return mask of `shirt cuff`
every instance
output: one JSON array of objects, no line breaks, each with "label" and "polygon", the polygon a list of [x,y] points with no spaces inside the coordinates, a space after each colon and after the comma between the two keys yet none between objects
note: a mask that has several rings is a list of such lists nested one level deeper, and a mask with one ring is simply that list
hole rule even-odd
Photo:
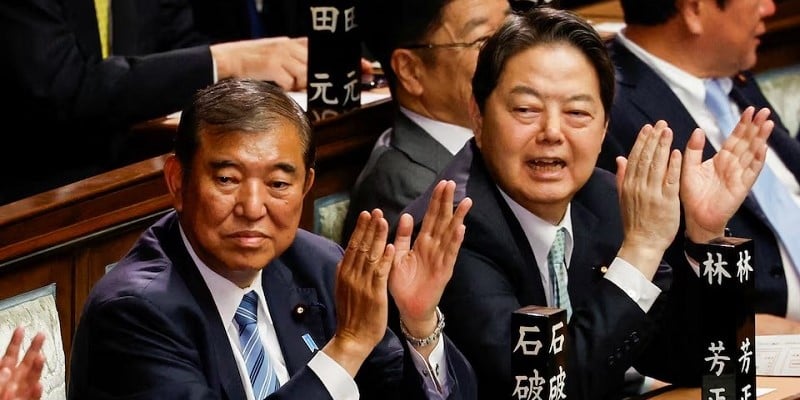
[{"label": "shirt cuff", "polygon": [[351,376],[334,360],[322,351],[318,351],[316,355],[311,359],[307,365],[319,378],[331,396],[333,400],[357,400],[360,396],[357,385]]},{"label": "shirt cuff", "polygon": [[218,76],[217,65],[216,60],[215,60],[212,55],[212,84],[216,84],[218,81]]},{"label": "shirt cuff", "polygon": [[603,277],[616,285],[621,289],[646,313],[648,312],[661,292],[659,288],[649,280],[635,267],[623,259],[616,257]]},{"label": "shirt cuff", "polygon": [[441,335],[438,341],[427,360],[408,342],[408,347],[411,352],[411,357],[417,371],[423,378],[423,386],[428,399],[446,399],[451,391],[449,385],[448,370],[444,346],[444,337]]}]

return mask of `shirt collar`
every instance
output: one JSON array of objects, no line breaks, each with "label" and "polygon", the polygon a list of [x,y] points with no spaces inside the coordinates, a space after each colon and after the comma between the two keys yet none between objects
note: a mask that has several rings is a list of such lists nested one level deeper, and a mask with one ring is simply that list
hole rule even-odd
[{"label": "shirt collar", "polygon": [[557,231],[562,227],[566,229],[565,257],[568,269],[570,263],[573,244],[573,240],[571,216],[571,202],[567,207],[564,217],[556,226],[537,216],[515,201],[502,190],[498,187],[501,194],[509,206],[519,222],[527,238],[538,264],[546,266],[548,254],[556,236]]},{"label": "shirt collar", "polygon": [[435,140],[444,146],[451,154],[455,154],[473,137],[473,133],[470,129],[460,126],[440,121],[434,120],[414,112],[404,107],[400,107],[400,111],[415,123],[421,127]]},{"label": "shirt collar", "polygon": [[257,292],[259,299],[259,308],[265,311],[267,310],[264,294],[261,282],[262,271],[258,271],[256,278],[250,286],[246,288],[240,288],[228,279],[220,275],[211,269],[199,258],[188,240],[182,227],[180,227],[180,232],[183,243],[206,284],[211,294],[220,316],[222,320],[226,325],[226,330],[232,322],[237,309],[244,295],[252,290]]},{"label": "shirt collar", "polygon": [[623,30],[617,36],[619,41],[632,53],[652,69],[674,91],[683,93],[675,93],[680,97],[690,96],[702,105],[705,98],[705,87],[703,79],[697,77],[654,55],[638,45],[626,37]]}]

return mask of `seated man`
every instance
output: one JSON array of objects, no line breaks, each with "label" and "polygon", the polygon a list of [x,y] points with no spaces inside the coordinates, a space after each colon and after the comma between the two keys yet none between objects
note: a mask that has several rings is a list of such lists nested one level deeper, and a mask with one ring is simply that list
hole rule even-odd
[{"label": "seated man", "polygon": [[0,146],[0,205],[100,173],[142,156],[129,153],[129,129],[134,124],[178,111],[188,103],[194,93],[219,79],[241,77],[274,81],[286,89],[304,89],[306,85],[307,39],[274,38],[229,42],[211,45],[200,43],[192,33],[191,10],[186,8],[187,0],[166,2],[157,0],[118,1],[104,15],[114,12],[112,24],[105,24],[109,29],[99,32],[97,15],[104,14],[100,6],[96,9],[89,0],[15,0],[0,2],[0,54],[4,54],[4,62],[0,63],[0,75],[5,79],[4,94],[10,100],[0,111],[0,117],[7,122],[17,144]]},{"label": "seated man", "polygon": [[[703,159],[709,159],[719,151],[739,114],[749,106],[772,108],[748,70],[756,64],[758,37],[764,30],[764,19],[775,12],[773,0],[667,1],[652,3],[635,0],[622,0],[626,26],[609,45],[617,76],[617,94],[612,107],[608,131],[598,165],[613,171],[616,157],[630,151],[635,141],[635,130],[644,124],[663,119],[669,121],[675,133],[673,147],[681,148],[689,141],[691,132],[699,126],[708,134],[708,140],[703,149]],[[800,198],[800,143],[793,139],[777,115],[770,115],[776,126],[768,142],[767,165],[749,196],[727,224],[732,236],[753,238],[758,259],[755,265],[756,292],[756,329],[760,334],[800,333]],[[682,246],[686,230],[682,227],[665,258],[680,274],[691,270],[677,267],[686,263]]]},{"label": "seated man", "polygon": [[35,400],[40,398],[42,394],[41,375],[45,360],[41,351],[45,338],[44,333],[37,333],[20,362],[19,353],[24,335],[23,327],[18,327],[14,332],[3,356],[0,360],[0,399],[21,400]]},{"label": "seated man", "polygon": [[[642,127],[629,159],[620,156],[618,177],[594,167],[603,139],[614,92],[613,68],[602,39],[588,23],[568,11],[539,7],[523,15],[513,15],[488,41],[480,52],[473,81],[475,137],[439,175],[456,181],[458,197],[469,196],[475,203],[465,221],[466,235],[440,306],[448,316],[447,333],[476,369],[480,398],[494,400],[515,390],[511,370],[511,314],[527,304],[567,309],[569,336],[566,398],[585,399],[618,398],[625,372],[633,365],[643,373],[674,383],[695,384],[700,382],[702,347],[697,327],[680,323],[695,314],[696,307],[685,307],[683,293],[668,293],[673,280],[669,266],[661,261],[665,249],[673,240],[679,225],[681,200],[686,208],[688,239],[701,243],[723,235],[726,222],[744,199],[764,160],[765,142],[772,127],[768,110],[748,109],[725,147],[727,156],[699,163],[704,137],[701,131],[694,132],[683,157],[678,150],[669,151],[673,133],[664,121]],[[422,216],[430,191],[408,206],[412,216]]]},{"label": "seated man", "polygon": [[[69,399],[120,399],[124,398],[179,399],[223,398],[233,399],[291,398],[295,399],[474,398],[475,387],[471,367],[441,333],[445,319],[436,306],[452,270],[457,249],[463,238],[463,219],[471,204],[469,200],[452,209],[454,183],[440,183],[425,219],[424,238],[410,247],[411,223],[399,227],[396,243],[387,245],[388,225],[379,210],[361,213],[352,240],[344,253],[335,243],[298,229],[303,199],[314,181],[314,144],[310,125],[302,109],[278,88],[261,80],[225,80],[199,92],[181,119],[174,156],[169,158],[163,170],[176,209],[151,226],[118,265],[97,283],[88,298],[73,342]],[[406,339],[401,341],[387,328],[388,292],[398,306]]]},{"label": "seated man", "polygon": [[361,24],[367,46],[379,60],[387,77],[395,102],[399,107],[392,130],[380,138],[351,192],[350,205],[345,219],[342,237],[345,242],[354,228],[357,217],[362,210],[381,208],[390,224],[396,223],[402,209],[426,189],[445,165],[472,135],[471,124],[467,110],[470,97],[470,81],[475,65],[478,50],[488,36],[498,27],[510,9],[507,0],[400,0],[388,2],[365,2],[360,6]]}]

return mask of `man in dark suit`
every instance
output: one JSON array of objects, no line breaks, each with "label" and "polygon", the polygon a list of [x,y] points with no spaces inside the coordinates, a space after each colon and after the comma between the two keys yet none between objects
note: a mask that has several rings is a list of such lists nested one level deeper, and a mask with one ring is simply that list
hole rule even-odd
[{"label": "man in dark suit", "polygon": [[467,110],[470,97],[470,83],[478,51],[483,42],[499,25],[510,9],[507,0],[402,0],[389,2],[365,2],[359,6],[360,22],[367,47],[381,63],[398,109],[393,128],[382,135],[376,144],[352,191],[342,236],[345,242],[354,228],[359,211],[380,207],[390,224],[394,224],[405,206],[418,196],[433,182],[436,175],[472,135],[471,124]]},{"label": "man in dark suit", "polygon": [[[678,231],[680,196],[687,205],[688,238],[701,243],[723,235],[726,221],[742,201],[759,170],[772,122],[767,121],[768,112],[749,110],[726,147],[731,156],[711,164],[700,164],[703,135],[696,132],[682,157],[678,150],[669,151],[673,133],[664,121],[644,126],[628,159],[620,157],[618,178],[594,166],[603,140],[614,91],[613,69],[602,39],[583,19],[563,10],[537,8],[526,14],[510,16],[480,51],[473,81],[475,137],[445,168],[440,177],[457,180],[457,197],[467,196],[475,202],[464,222],[467,230],[451,280],[440,303],[448,316],[447,332],[476,369],[480,398],[491,399],[516,390],[511,368],[511,313],[526,305],[545,305],[568,310],[569,333],[566,398],[591,399],[618,398],[624,375],[632,365],[665,381],[686,384],[700,383],[702,348],[695,326],[681,324],[697,307],[682,307],[683,293],[670,291],[673,275],[661,256]],[[427,192],[407,208],[413,216],[422,215]]]},{"label": "man in dark suit", "polygon": [[[454,183],[441,182],[425,220],[424,239],[411,244],[412,219],[407,216],[394,243],[387,245],[388,225],[379,210],[361,214],[351,242],[345,252],[336,244],[298,228],[303,199],[313,183],[314,144],[310,125],[302,109],[278,88],[260,80],[222,81],[200,92],[182,117],[174,154],[165,164],[165,177],[176,208],[148,229],[125,257],[95,285],[87,301],[74,340],[69,388],[69,399],[176,398],[253,399],[270,398],[323,399],[366,398],[370,399],[473,398],[476,390],[470,365],[441,334],[445,318],[436,306],[450,275],[463,234],[463,218],[471,205],[470,200],[452,208]],[[400,311],[403,340],[387,329],[388,293]]]},{"label": "man in dark suit", "polygon": [[307,47],[305,39],[267,39],[196,46],[198,37],[191,33],[191,10],[186,7],[188,0],[178,0],[174,2],[119,0],[111,4],[112,26],[109,57],[103,57],[95,6],[91,0],[12,0],[0,2],[0,51],[4,56],[4,62],[0,63],[0,75],[4,80],[4,94],[9,100],[0,113],[16,144],[3,146],[0,152],[0,205],[5,203],[87,177],[114,167],[125,161],[127,131],[131,125],[180,110],[196,91],[224,77],[248,77],[273,81],[288,89],[305,88]]},{"label": "man in dark suit", "polygon": [[[616,68],[617,95],[612,107],[608,133],[598,165],[614,171],[614,157],[628,153],[633,146],[637,127],[661,119],[668,120],[675,133],[674,148],[685,146],[693,130],[699,127],[705,131],[709,139],[703,149],[703,160],[716,154],[728,131],[706,102],[711,98],[704,86],[710,82],[719,82],[729,91],[728,108],[735,110],[736,116],[749,106],[772,108],[747,70],[755,65],[758,36],[765,31],[763,19],[775,12],[772,0],[682,1],[662,1],[657,5],[631,0],[622,2],[627,27],[609,45]],[[730,235],[754,239],[756,251],[756,291],[757,333],[800,333],[800,260],[793,258],[786,245],[796,247],[800,236],[800,224],[795,224],[782,240],[763,208],[777,200],[777,195],[759,199],[754,190],[728,224]],[[776,125],[768,143],[767,169],[779,179],[793,210],[783,213],[782,218],[798,217],[800,209],[800,143],[792,139],[779,117],[774,113],[769,117]],[[675,267],[686,262],[682,247],[683,227],[667,253],[668,262]],[[765,178],[766,173],[759,176],[759,182]]]}]

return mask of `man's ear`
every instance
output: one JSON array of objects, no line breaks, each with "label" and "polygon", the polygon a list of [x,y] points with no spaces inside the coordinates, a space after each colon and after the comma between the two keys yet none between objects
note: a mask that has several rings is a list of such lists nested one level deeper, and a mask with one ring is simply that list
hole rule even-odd
[{"label": "man's ear", "polygon": [[481,147],[482,133],[482,125],[483,125],[481,112],[475,100],[474,96],[471,96],[469,104],[469,113],[473,128],[473,132],[476,140],[476,144],[480,150]]},{"label": "man's ear", "polygon": [[307,171],[305,180],[303,188],[303,196],[305,197],[308,193],[313,185],[315,177],[315,171],[313,168],[309,168]]},{"label": "man's ear", "polygon": [[182,202],[183,168],[175,155],[171,154],[167,159],[164,166],[164,174],[167,187],[173,199],[173,206],[178,212],[182,211]]},{"label": "man's ear", "polygon": [[416,53],[408,49],[396,49],[392,52],[391,59],[391,67],[397,79],[398,87],[402,87],[403,90],[414,96],[421,96],[424,90],[423,86],[420,81],[423,65],[422,61]]},{"label": "man's ear", "polygon": [[676,4],[678,8],[678,13],[688,31],[695,35],[702,34],[705,28],[704,24],[705,14],[709,12],[710,2],[714,2],[717,0],[679,0]]}]

